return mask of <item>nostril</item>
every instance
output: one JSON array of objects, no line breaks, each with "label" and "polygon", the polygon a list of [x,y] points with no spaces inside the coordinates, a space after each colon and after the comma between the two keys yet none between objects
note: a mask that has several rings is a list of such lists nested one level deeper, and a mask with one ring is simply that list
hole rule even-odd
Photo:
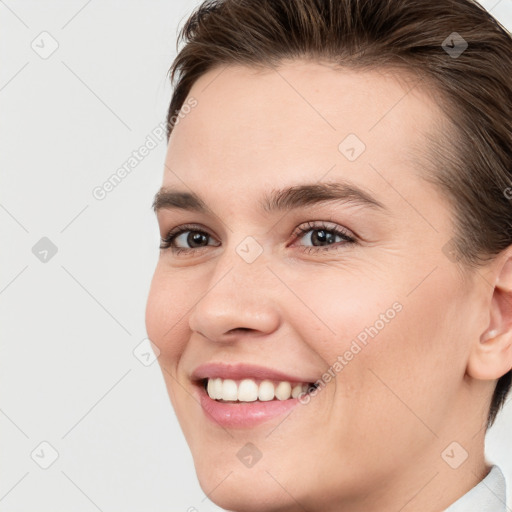
[{"label": "nostril", "polygon": [[251,331],[253,329],[247,328],[235,328],[228,331],[228,334],[232,334],[236,333],[241,332]]}]

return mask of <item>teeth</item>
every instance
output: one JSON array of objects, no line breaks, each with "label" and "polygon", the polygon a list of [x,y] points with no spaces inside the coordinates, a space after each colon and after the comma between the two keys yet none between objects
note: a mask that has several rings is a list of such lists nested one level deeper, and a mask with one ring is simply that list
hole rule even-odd
[{"label": "teeth", "polygon": [[291,396],[291,384],[288,382],[280,382],[276,388],[275,391],[275,396],[280,400],[285,400],[290,398]]},{"label": "teeth", "polygon": [[268,401],[273,400],[275,395],[274,391],[275,391],[274,385],[271,381],[267,380],[265,380],[261,382],[259,386],[258,397],[260,401]]},{"label": "teeth", "polygon": [[231,379],[213,378],[207,380],[206,390],[210,398],[217,400],[246,402],[278,400],[286,400],[292,398],[297,398],[302,391],[307,392],[310,386],[307,383],[293,384],[287,381],[275,382],[268,380],[257,381],[252,379],[244,379],[237,381]]},{"label": "teeth", "polygon": [[237,397],[239,401],[243,401],[248,402],[256,401],[258,398],[258,394],[259,388],[255,381],[248,379],[243,379],[238,387],[238,393]]},{"label": "teeth", "polygon": [[238,388],[237,383],[233,380],[229,379],[225,379],[222,383],[222,400],[235,401],[239,398],[237,396],[238,392]]},{"label": "teeth", "polygon": [[302,384],[301,386],[300,384],[293,387],[291,393],[292,398],[297,398],[302,390]]},{"label": "teeth", "polygon": [[214,399],[221,399],[223,394],[222,387],[223,389],[222,379],[218,378],[214,379],[208,379],[207,390],[209,396]]}]

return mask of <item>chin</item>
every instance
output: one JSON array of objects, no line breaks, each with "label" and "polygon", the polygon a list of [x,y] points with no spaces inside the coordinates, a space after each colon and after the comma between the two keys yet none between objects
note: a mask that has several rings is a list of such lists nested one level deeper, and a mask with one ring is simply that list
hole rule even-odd
[{"label": "chin", "polygon": [[231,512],[290,512],[295,511],[300,507],[264,469],[256,470],[256,468],[248,469],[244,471],[233,468],[231,473],[227,472],[223,473],[212,468],[200,468],[196,471],[201,488],[211,501],[225,510]]}]

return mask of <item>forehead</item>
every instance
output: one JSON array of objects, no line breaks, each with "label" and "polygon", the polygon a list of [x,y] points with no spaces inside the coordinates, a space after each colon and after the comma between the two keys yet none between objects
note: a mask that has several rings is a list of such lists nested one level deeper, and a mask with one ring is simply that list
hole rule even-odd
[{"label": "forehead", "polygon": [[398,77],[389,72],[340,69],[314,62],[291,61],[274,70],[237,66],[217,67],[198,78],[188,95],[198,102],[176,125],[170,137],[166,165],[176,173],[164,172],[164,186],[180,185],[179,175],[193,189],[210,193],[216,192],[208,184],[221,183],[236,192],[264,190],[270,186],[282,186],[342,177],[375,192],[387,185],[399,185],[402,190],[413,185],[418,167],[414,148],[425,147],[424,132],[432,128],[434,119],[441,114],[431,96],[424,94],[418,80]]}]

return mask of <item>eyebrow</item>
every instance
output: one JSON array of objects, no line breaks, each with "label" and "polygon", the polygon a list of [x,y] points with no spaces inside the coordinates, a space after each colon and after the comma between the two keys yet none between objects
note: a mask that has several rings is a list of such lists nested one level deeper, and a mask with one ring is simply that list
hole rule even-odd
[{"label": "eyebrow", "polygon": [[[275,189],[263,196],[259,203],[260,208],[264,211],[270,213],[280,211],[286,211],[316,205],[321,203],[337,201],[359,205],[377,210],[387,210],[386,206],[356,185],[346,182],[332,182],[330,183],[321,183],[301,184],[281,189]],[[156,213],[159,209],[178,209],[202,213],[206,213],[210,210],[197,193],[184,191],[163,186],[155,195],[152,207]]]}]

